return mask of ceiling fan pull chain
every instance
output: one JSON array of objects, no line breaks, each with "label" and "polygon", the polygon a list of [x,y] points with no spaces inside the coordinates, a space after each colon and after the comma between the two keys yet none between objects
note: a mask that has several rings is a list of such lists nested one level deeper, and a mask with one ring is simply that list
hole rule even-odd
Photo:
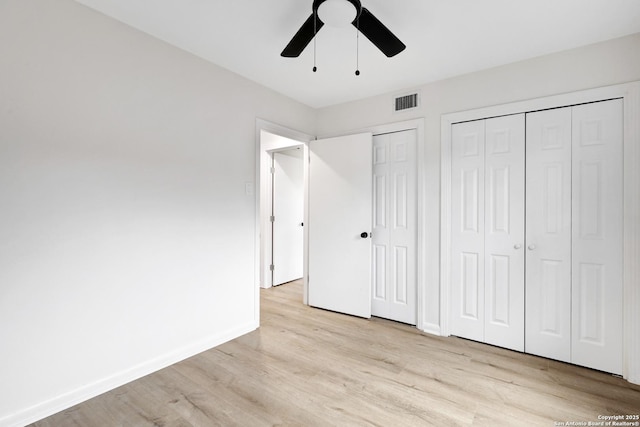
[{"label": "ceiling fan pull chain", "polygon": [[313,40],[314,44],[314,64],[313,69],[312,69],[314,73],[317,72],[316,59],[316,49],[317,29],[317,12],[314,12],[314,36]]},{"label": "ceiling fan pull chain", "polygon": [[355,75],[358,76],[360,75],[359,66],[359,32],[360,34],[359,27],[359,15],[356,20],[356,68]]}]

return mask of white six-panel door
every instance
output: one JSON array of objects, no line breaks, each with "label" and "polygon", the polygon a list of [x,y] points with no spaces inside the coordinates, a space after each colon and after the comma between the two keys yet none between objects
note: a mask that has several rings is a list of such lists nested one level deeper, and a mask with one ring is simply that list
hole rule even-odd
[{"label": "white six-panel door", "polygon": [[520,351],[524,351],[524,114],[456,124],[452,127],[452,225],[452,245],[454,265],[452,273],[452,332],[456,335]]},{"label": "white six-panel door", "polygon": [[572,217],[573,222],[572,241],[572,362],[604,371],[621,374],[623,362],[622,352],[623,322],[622,311],[623,287],[623,217],[622,213],[623,199],[623,103],[621,99],[573,107],[573,142],[572,146],[573,188]]},{"label": "white six-panel door", "polygon": [[571,170],[572,120],[571,107],[527,113],[526,163],[527,167],[526,190],[526,224],[527,246],[526,269],[526,352],[567,362],[571,361],[571,200],[572,174]]},{"label": "white six-panel door", "polygon": [[373,252],[372,315],[415,325],[417,317],[416,312],[416,277],[417,273],[416,256],[417,222],[416,200],[417,194],[416,159],[416,130],[406,131],[373,136]]},{"label": "white six-panel door", "polygon": [[526,352],[620,374],[622,370],[622,125],[622,101],[614,100],[527,114],[527,289]]},{"label": "white six-panel door", "polygon": [[524,115],[520,114],[453,125],[452,131],[453,142],[452,147],[452,245],[454,264],[452,275],[452,332],[456,335],[520,351],[524,351]]}]

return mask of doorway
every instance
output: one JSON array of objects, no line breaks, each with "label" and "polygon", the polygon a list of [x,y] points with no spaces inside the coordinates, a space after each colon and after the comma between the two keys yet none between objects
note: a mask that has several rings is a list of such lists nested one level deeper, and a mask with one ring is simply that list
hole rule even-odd
[{"label": "doorway", "polygon": [[278,286],[303,277],[303,251],[304,245],[303,238],[304,216],[304,180],[303,151],[301,146],[296,147],[272,152],[272,166],[271,170],[272,182],[271,188],[272,212],[270,218],[271,225],[272,259],[270,266],[271,274],[271,286]]},{"label": "doorway", "polygon": [[[301,161],[308,156],[308,143],[312,138],[311,136],[285,127],[258,119],[256,129],[257,153],[256,161],[259,190],[256,195],[256,209],[258,213],[256,217],[256,280],[260,288],[270,288],[274,284],[271,267],[274,257],[274,247],[271,217],[273,216],[273,176],[271,172],[274,165],[274,153],[281,153],[296,150],[302,165],[303,218],[298,223],[306,223],[306,193],[305,189],[307,185],[307,162]],[[304,301],[306,305],[306,266],[307,262],[306,249],[303,244],[301,248],[303,263],[303,273],[298,277],[303,277],[305,284]],[[306,227],[302,227],[303,241],[306,237]],[[259,293],[256,295],[256,306],[258,306]],[[277,154],[276,159],[281,155]]]}]

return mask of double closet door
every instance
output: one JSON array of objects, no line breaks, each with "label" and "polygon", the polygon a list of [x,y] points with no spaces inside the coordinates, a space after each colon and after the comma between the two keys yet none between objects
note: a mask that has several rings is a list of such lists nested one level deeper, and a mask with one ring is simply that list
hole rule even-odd
[{"label": "double closet door", "polygon": [[524,185],[525,169],[524,142],[525,116],[521,114],[457,124],[452,127],[452,248],[453,252],[452,291],[452,334],[519,351],[524,351]]},{"label": "double closet door", "polygon": [[530,353],[622,375],[623,322],[623,100],[612,100],[527,114],[527,205],[526,312],[525,350]]},{"label": "double closet door", "polygon": [[452,247],[453,253],[452,334],[512,349],[620,374],[622,370],[622,100],[613,100],[583,105],[455,124],[452,129]]}]

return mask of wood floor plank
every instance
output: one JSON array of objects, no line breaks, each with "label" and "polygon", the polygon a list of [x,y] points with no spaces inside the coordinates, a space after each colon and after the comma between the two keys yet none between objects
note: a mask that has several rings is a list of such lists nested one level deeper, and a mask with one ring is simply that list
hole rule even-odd
[{"label": "wood floor plank", "polygon": [[302,285],[299,281],[261,292],[261,329],[88,401],[34,424],[33,427],[68,426],[312,426],[499,426],[528,425],[553,426],[554,422],[577,421],[597,421],[598,415],[640,414],[640,387],[608,374],[457,338],[444,338],[427,335],[410,326],[381,319],[366,320],[308,307],[302,304]]}]

